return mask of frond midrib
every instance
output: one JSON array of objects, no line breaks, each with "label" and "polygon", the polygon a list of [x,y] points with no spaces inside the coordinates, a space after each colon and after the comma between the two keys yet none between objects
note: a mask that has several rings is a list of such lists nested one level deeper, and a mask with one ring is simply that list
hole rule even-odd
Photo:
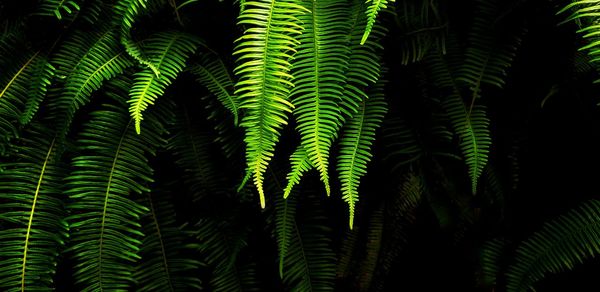
[{"label": "frond midrib", "polygon": [[2,98],[6,92],[16,80],[23,72],[35,58],[40,52],[41,51],[37,51],[18,71],[11,79],[0,93],[0,98]]},{"label": "frond midrib", "polygon": [[49,161],[55,142],[55,137],[51,143],[40,172],[39,178],[36,187],[33,200],[30,214],[27,227],[24,248],[22,265],[21,282],[21,291],[25,291],[25,281],[27,258],[28,248],[29,244],[29,240],[31,232],[33,219],[36,205],[40,190],[43,179],[45,176],[46,167]]}]

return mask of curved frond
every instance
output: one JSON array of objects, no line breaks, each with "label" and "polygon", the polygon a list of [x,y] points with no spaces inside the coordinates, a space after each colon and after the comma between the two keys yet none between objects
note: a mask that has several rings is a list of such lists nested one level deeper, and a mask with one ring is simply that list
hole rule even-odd
[{"label": "curved frond", "polygon": [[158,192],[154,195],[149,192],[146,205],[150,211],[142,220],[144,237],[140,252],[141,259],[139,265],[134,274],[137,283],[135,291],[188,291],[192,289],[201,290],[200,280],[196,275],[201,264],[200,262],[190,257],[186,252],[184,243],[186,238],[183,228],[177,226],[175,220],[175,211],[172,205],[165,196],[169,193]]},{"label": "curved frond", "polygon": [[580,207],[570,211],[556,219],[545,224],[541,230],[522,243],[517,250],[515,262],[509,269],[507,273],[507,292],[522,291],[528,291],[538,281],[544,278],[546,273],[556,273],[574,268],[576,264],[581,263],[600,254],[600,201],[592,200],[585,203]]},{"label": "curved frond", "polygon": [[292,64],[295,86],[291,93],[295,107],[293,112],[297,122],[297,129],[301,137],[301,144],[304,148],[312,164],[318,171],[328,196],[330,194],[329,177],[329,154],[331,146],[341,126],[342,117],[339,107],[345,81],[345,70],[347,66],[349,49],[344,42],[348,23],[347,18],[348,10],[346,1],[320,1],[306,0],[301,3],[310,12],[300,16],[299,20],[303,23],[304,30],[298,38],[301,44],[297,48]]},{"label": "curved frond", "polygon": [[290,157],[291,165],[291,169],[286,178],[287,180],[287,184],[285,188],[283,197],[286,198],[292,193],[293,187],[299,183],[301,179],[303,174],[308,171],[314,167],[311,161],[305,148],[301,144],[294,152]]},{"label": "curved frond", "polygon": [[[48,62],[47,58],[40,52],[31,52],[25,51],[24,54],[10,45],[16,45],[20,43],[7,40],[5,43],[0,45],[5,47],[0,49],[8,54],[1,57],[6,58],[11,58],[11,62],[0,68],[3,73],[0,79],[0,139],[7,141],[12,137],[17,136],[17,130],[18,122],[25,124],[29,122],[34,114],[37,110],[39,104],[44,97],[51,81],[54,69]],[[13,48],[11,52],[9,48]]]},{"label": "curved frond", "polygon": [[43,0],[39,7],[39,14],[47,16],[53,16],[60,20],[65,15],[69,15],[80,10],[80,6],[79,1],[69,0]]},{"label": "curved frond", "polygon": [[349,225],[352,230],[353,225],[355,204],[358,200],[358,189],[361,177],[365,175],[367,171],[367,165],[372,156],[371,149],[372,144],[375,137],[375,131],[382,124],[384,115],[387,111],[387,104],[384,98],[383,93],[384,82],[380,80],[370,95],[368,99],[363,102],[359,111],[345,126],[344,134],[341,138],[340,143],[340,152],[337,165],[343,198],[349,204]]},{"label": "curved frond", "polygon": [[77,268],[73,274],[82,291],[111,290],[126,290],[132,284],[134,265],[140,258],[138,254],[141,244],[142,233],[139,218],[149,210],[145,207],[135,202],[132,196],[137,193],[148,191],[147,183],[152,181],[152,170],[148,164],[148,155],[154,155],[157,147],[166,144],[161,135],[166,132],[161,117],[169,115],[164,112],[165,108],[157,107],[160,113],[148,114],[143,133],[138,136],[134,130],[133,121],[128,115],[123,98],[131,82],[116,80],[108,94],[112,103],[104,104],[101,109],[91,113],[91,120],[85,123],[77,143],[79,155],[74,158],[72,164],[73,171],[67,179],[67,192],[72,202],[67,206],[72,213],[68,220],[72,229],[70,250]]},{"label": "curved frond", "polygon": [[55,139],[47,134],[49,131],[36,125],[33,130],[24,133],[24,138],[18,140],[19,149],[14,162],[0,164],[0,200],[0,236],[2,240],[0,244],[0,287],[1,291],[50,290],[54,287],[53,277],[56,272],[57,259],[59,250],[64,244],[67,234],[67,227],[64,217],[65,213],[62,202],[62,181],[65,172],[57,160]]},{"label": "curved frond", "polygon": [[78,31],[72,34],[70,39],[64,42],[58,52],[54,55],[52,62],[57,69],[56,73],[58,77],[65,79],[63,87],[57,92],[51,92],[57,96],[50,101],[49,107],[52,111],[51,116],[55,122],[61,135],[66,134],[78,109],[89,102],[91,94],[102,86],[104,82],[111,79],[120,74],[128,67],[133,65],[118,44],[116,32],[109,26],[100,25],[93,31]]},{"label": "curved frond", "polygon": [[367,40],[369,36],[376,21],[380,11],[387,8],[388,3],[396,1],[394,0],[367,0],[368,6],[365,12],[367,16],[367,21],[362,38],[361,39],[360,44],[363,45]]},{"label": "curved frond", "polygon": [[229,110],[234,115],[234,125],[238,124],[239,101],[233,94],[233,80],[221,59],[215,56],[206,54],[198,64],[193,65],[189,70],[199,79],[196,79],[214,95],[216,96],[223,106]]},{"label": "curved frond", "polygon": [[150,69],[146,69],[134,75],[134,82],[129,93],[129,110],[135,122],[135,130],[139,134],[141,129],[142,113],[146,110],[148,106],[154,104],[155,100],[164,93],[164,91],[175,79],[184,68],[188,57],[195,52],[200,43],[200,39],[193,35],[181,32],[170,31],[157,33],[143,42],[142,49],[146,55],[155,65],[160,75],[156,75]]},{"label": "curved frond", "polygon": [[485,106],[479,105],[475,105],[472,109],[470,114],[461,97],[455,94],[451,94],[444,104],[447,112],[455,131],[460,138],[460,147],[469,170],[473,194],[477,193],[477,188],[478,180],[483,172],[488,161],[489,149],[492,143],[489,128],[489,119],[487,118]]},{"label": "curved frond", "polygon": [[245,2],[245,8],[238,18],[238,25],[248,26],[243,35],[237,40],[234,54],[237,58],[238,64],[234,71],[239,80],[235,85],[235,94],[240,100],[240,109],[245,111],[240,125],[246,129],[245,141],[247,146],[246,152],[247,170],[252,176],[260,197],[260,204],[264,209],[265,203],[263,183],[266,168],[274,154],[275,146],[279,140],[281,128],[287,124],[287,116],[294,107],[288,99],[293,78],[290,72],[290,60],[299,42],[295,37],[301,33],[302,28],[297,17],[306,11],[293,0],[257,0]]}]

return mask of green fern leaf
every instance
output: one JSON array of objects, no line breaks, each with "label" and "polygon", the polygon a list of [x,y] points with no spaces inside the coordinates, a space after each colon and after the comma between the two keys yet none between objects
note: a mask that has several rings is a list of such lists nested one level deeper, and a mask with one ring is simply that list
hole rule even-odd
[{"label": "green fern leaf", "polygon": [[506,249],[508,242],[503,239],[497,238],[485,242],[481,249],[480,253],[481,279],[482,285],[493,288],[497,285],[503,260],[506,256]]},{"label": "green fern leaf", "polygon": [[304,25],[304,30],[298,39],[301,43],[298,47],[292,64],[295,86],[291,93],[295,107],[294,112],[297,123],[297,129],[301,136],[301,143],[314,167],[319,171],[321,179],[329,196],[330,192],[328,168],[329,164],[329,152],[332,144],[341,126],[341,113],[339,107],[345,81],[345,70],[347,66],[349,49],[345,46],[344,39],[348,24],[347,19],[347,3],[343,1],[321,1],[305,0],[300,3],[311,13],[302,14],[299,18]]},{"label": "green fern leaf", "polygon": [[264,189],[263,185],[266,168],[274,153],[275,146],[279,140],[281,128],[287,124],[287,114],[291,112],[294,106],[288,99],[293,78],[290,74],[290,60],[295,48],[299,43],[294,37],[300,34],[302,28],[297,17],[303,13],[305,9],[292,0],[257,0],[245,2],[245,8],[238,18],[238,24],[248,26],[244,33],[236,42],[235,54],[239,63],[234,72],[238,79],[235,94],[240,100],[240,109],[246,111],[240,125],[246,129],[245,141],[247,146],[246,152],[247,168],[259,193],[261,207],[265,207]]},{"label": "green fern leaf", "polygon": [[63,218],[65,214],[61,198],[64,170],[57,161],[55,140],[46,133],[52,132],[35,125],[32,130],[24,133],[24,138],[20,139],[18,152],[15,156],[16,160],[10,163],[2,163],[0,174],[0,235],[2,239],[0,253],[0,289],[4,291],[49,290],[53,288],[53,277],[56,272],[57,257],[59,249],[64,245],[64,241],[67,236],[67,225]]},{"label": "green fern leaf", "polygon": [[575,265],[600,254],[600,200],[591,200],[576,209],[570,211],[556,219],[545,224],[541,230],[522,243],[517,250],[515,262],[509,269],[507,273],[507,291],[511,292],[518,291],[529,291],[538,280],[542,280],[547,272],[555,273],[573,269]]},{"label": "green fern leaf", "polygon": [[331,240],[329,237],[331,230],[326,224],[326,218],[320,205],[320,201],[316,197],[312,191],[305,192],[304,199],[308,199],[307,204],[302,204],[298,209],[296,218],[304,218],[300,222],[290,218],[294,224],[284,264],[283,283],[289,286],[289,291],[333,291],[336,272],[335,261],[335,255],[331,247]]},{"label": "green fern leaf", "polygon": [[[12,137],[17,136],[17,126],[16,122],[27,116],[32,116],[39,103],[44,97],[50,82],[52,69],[47,63],[47,59],[38,52],[35,53],[27,52],[23,55],[11,51],[11,53],[2,57],[11,58],[13,62],[11,62],[2,68],[4,73],[0,79],[0,139],[7,141]],[[16,43],[8,40],[5,45],[7,49]]]},{"label": "green fern leaf", "polygon": [[164,94],[164,90],[170,85],[184,68],[188,57],[195,52],[201,41],[196,37],[187,33],[170,31],[172,32],[161,32],[144,41],[142,48],[148,57],[155,65],[160,74],[157,76],[149,68],[135,74],[134,84],[129,92],[129,110],[135,122],[135,130],[139,134],[141,129],[142,113],[146,110],[148,106],[153,104],[158,97]]},{"label": "green fern leaf", "polygon": [[70,39],[65,42],[53,58],[52,62],[57,69],[56,75],[65,79],[63,87],[51,94],[57,96],[50,101],[48,108],[52,111],[50,115],[57,125],[60,134],[65,135],[68,131],[74,117],[78,109],[89,102],[90,96],[103,85],[105,81],[109,80],[122,73],[127,68],[133,65],[119,46],[117,39],[117,33],[109,26],[99,26],[95,31],[78,31],[72,34]]},{"label": "green fern leaf", "polygon": [[146,184],[152,180],[152,170],[148,164],[148,155],[154,155],[157,147],[166,143],[160,136],[166,132],[163,120],[169,115],[165,111],[165,107],[156,107],[160,112],[148,114],[143,133],[137,136],[133,127],[133,120],[128,116],[123,98],[131,83],[120,79],[112,83],[107,94],[113,102],[109,104],[104,104],[101,109],[91,113],[91,120],[85,124],[78,141],[78,155],[73,160],[72,165],[73,171],[67,179],[67,193],[72,201],[68,206],[72,214],[68,219],[72,230],[70,250],[77,268],[73,275],[83,291],[125,290],[132,284],[134,265],[138,260],[142,234],[138,219],[149,210],[133,200],[132,195],[149,190]]},{"label": "green fern leaf", "polygon": [[475,105],[469,112],[461,97],[455,94],[451,94],[448,98],[444,105],[454,128],[461,140],[459,144],[469,170],[473,194],[477,193],[477,186],[479,178],[483,172],[488,161],[489,149],[492,143],[489,128],[489,120],[486,115],[485,107],[480,105]]},{"label": "green fern leaf", "polygon": [[353,227],[355,205],[358,200],[358,189],[361,177],[365,176],[367,169],[367,165],[372,156],[370,149],[375,138],[375,130],[382,124],[384,115],[387,111],[387,104],[383,96],[383,91],[384,81],[378,82],[369,99],[364,101],[359,112],[345,125],[345,132],[340,141],[340,153],[337,167],[342,187],[341,187],[343,198],[349,205],[349,225],[352,230]]},{"label": "green fern leaf", "polygon": [[69,0],[43,0],[39,7],[39,14],[47,16],[53,16],[60,20],[63,18],[64,14],[69,15],[76,12],[80,10],[80,6],[79,1]]},{"label": "green fern leaf", "polygon": [[238,115],[239,101],[233,94],[233,81],[227,69],[223,63],[222,60],[211,55],[204,55],[200,63],[191,67],[190,71],[197,76],[199,82],[207,88],[210,92],[216,96],[223,106],[229,110],[234,115],[234,125],[238,125]]},{"label": "green fern leaf", "polygon": [[395,0],[380,0],[367,0],[366,3],[370,3],[366,10],[367,20],[366,26],[365,26],[363,35],[359,44],[363,45],[367,40],[375,24],[378,15],[381,10],[386,9],[389,2],[395,2]]},{"label": "green fern leaf", "polygon": [[135,291],[188,291],[192,289],[201,290],[200,279],[193,275],[198,272],[201,263],[195,259],[186,257],[186,248],[183,244],[186,239],[183,229],[176,226],[174,208],[166,198],[169,193],[155,192],[157,195],[148,194],[147,205],[150,211],[142,220],[143,224],[142,230],[145,235],[140,252],[141,260],[134,276],[137,283]]},{"label": "green fern leaf", "polygon": [[349,55],[348,66],[345,73],[346,77],[346,83],[344,84],[343,95],[340,105],[340,109],[342,113],[342,121],[344,122],[358,112],[361,102],[368,97],[365,92],[366,88],[374,84],[379,80],[381,72],[381,51],[383,48],[380,42],[387,32],[385,28],[376,23],[373,26],[370,33],[371,37],[361,46],[360,42],[364,32],[364,27],[368,20],[364,12],[366,8],[366,2],[359,0],[354,0],[352,4],[348,35],[346,37],[346,45],[349,49]]},{"label": "green fern leaf", "polygon": [[275,232],[277,240],[279,253],[279,275],[283,280],[284,274],[284,267],[285,261],[295,230],[296,200],[294,196],[284,199],[279,196],[277,196],[275,200]]},{"label": "green fern leaf", "polygon": [[291,165],[291,170],[287,176],[287,184],[285,188],[283,197],[286,198],[292,193],[293,187],[299,183],[303,174],[308,171],[314,167],[309,157],[307,152],[303,146],[299,146],[290,157]]},{"label": "green fern leaf", "polygon": [[383,237],[384,218],[383,217],[383,205],[373,212],[370,219],[367,240],[365,259],[361,262],[359,276],[360,274],[359,283],[360,291],[369,291],[373,283],[373,278],[377,268],[378,261],[380,260]]}]

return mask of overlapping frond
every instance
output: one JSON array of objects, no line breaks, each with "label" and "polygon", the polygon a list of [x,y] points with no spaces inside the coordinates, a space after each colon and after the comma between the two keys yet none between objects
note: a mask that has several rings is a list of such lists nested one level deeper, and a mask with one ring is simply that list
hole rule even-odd
[{"label": "overlapping frond", "polygon": [[384,98],[383,89],[385,82],[381,79],[369,94],[369,98],[363,102],[360,109],[345,126],[345,130],[340,142],[340,152],[337,165],[343,198],[349,204],[349,227],[353,227],[355,205],[359,198],[358,191],[360,180],[367,172],[367,165],[372,156],[371,147],[375,138],[375,132],[382,124],[384,115],[387,111],[387,104]]},{"label": "overlapping frond", "polygon": [[65,15],[69,15],[80,10],[80,1],[70,0],[44,0],[40,2],[39,10],[39,14],[47,16],[53,16],[61,20]]},{"label": "overlapping frond", "polygon": [[51,61],[57,69],[55,74],[64,80],[61,89],[51,93],[57,96],[50,100],[49,107],[52,112],[51,116],[62,135],[66,134],[78,109],[89,102],[91,94],[98,89],[107,81],[122,73],[126,68],[133,65],[120,46],[117,33],[108,25],[99,25],[92,31],[77,31],[71,34],[71,38],[64,42],[59,50],[53,57]]},{"label": "overlapping frond", "polygon": [[423,59],[432,48],[445,52],[445,38],[447,30],[447,26],[439,12],[439,5],[438,1],[422,1],[400,0],[397,4],[397,17],[396,19],[399,26],[401,38],[400,44],[402,49],[399,53],[402,64],[407,64],[417,62]]},{"label": "overlapping frond", "polygon": [[511,292],[518,291],[529,291],[537,281],[541,280],[548,273],[556,273],[574,268],[576,264],[581,264],[587,259],[592,258],[600,254],[600,200],[591,200],[559,217],[545,224],[543,228],[521,244],[517,250],[514,264],[509,269],[507,273],[507,291]]},{"label": "overlapping frond", "polygon": [[197,77],[199,82],[209,90],[212,94],[216,96],[223,106],[229,110],[234,117],[234,125],[238,124],[239,101],[233,94],[233,80],[221,59],[213,55],[205,54],[198,64],[194,64],[189,70]]},{"label": "overlapping frond", "polygon": [[346,83],[344,84],[343,97],[340,106],[342,117],[344,122],[358,112],[361,102],[368,97],[365,92],[366,88],[374,84],[379,80],[381,72],[381,51],[383,48],[380,43],[381,39],[385,36],[387,30],[376,22],[371,29],[370,38],[361,46],[360,41],[364,32],[364,27],[368,20],[367,15],[363,12],[366,7],[366,2],[359,0],[354,0],[351,7],[349,29],[346,39],[346,44],[350,50],[347,70],[344,74],[346,75]]},{"label": "overlapping frond", "polygon": [[292,0],[257,0],[245,2],[245,8],[238,18],[238,24],[247,27],[243,35],[237,40],[234,54],[238,59],[238,64],[234,71],[238,79],[235,92],[240,101],[240,109],[244,111],[244,116],[240,125],[246,129],[246,150],[247,170],[252,177],[255,185],[259,193],[261,206],[265,208],[264,187],[263,189],[264,176],[267,166],[274,154],[275,146],[279,140],[281,128],[287,124],[287,116],[294,107],[288,99],[293,78],[290,72],[290,60],[299,42],[295,37],[301,33],[302,28],[298,19],[299,14],[306,13],[304,8]]},{"label": "overlapping frond", "polygon": [[484,106],[475,104],[472,98],[471,105],[467,106],[463,98],[460,94],[460,87],[457,83],[455,78],[458,66],[458,61],[450,56],[449,59],[444,58],[438,54],[432,54],[429,60],[429,65],[432,79],[436,86],[447,94],[443,102],[443,106],[446,112],[456,134],[460,139],[459,145],[467,166],[473,194],[477,191],[478,180],[482,173],[488,161],[489,151],[492,142],[489,129],[489,120],[486,115],[486,110]]},{"label": "overlapping frond", "polygon": [[8,141],[12,137],[17,136],[17,129],[19,121],[24,124],[29,122],[34,114],[37,110],[39,104],[44,97],[53,74],[54,68],[49,64],[47,59],[41,52],[19,51],[16,47],[23,45],[20,41],[11,38],[6,40],[0,44],[0,50],[4,52],[3,58],[7,58],[11,60],[0,67],[3,73],[0,77],[0,140]]},{"label": "overlapping frond", "polygon": [[395,0],[369,0],[365,2],[368,3],[368,7],[367,7],[365,12],[367,16],[367,22],[364,28],[364,32],[360,42],[361,45],[366,42],[376,22],[378,16],[382,9],[386,9],[388,4],[391,2],[395,2]]},{"label": "overlapping frond", "polygon": [[302,14],[299,18],[303,24],[304,30],[298,38],[300,42],[292,64],[295,86],[291,93],[294,106],[294,113],[297,123],[296,127],[301,137],[301,144],[305,150],[311,163],[318,170],[328,196],[330,192],[328,168],[330,149],[340,127],[342,119],[339,106],[342,95],[349,50],[345,43],[345,36],[348,25],[347,16],[349,11],[346,1],[319,1],[305,0],[300,3],[311,13]]},{"label": "overlapping frond", "polygon": [[506,74],[506,70],[512,65],[512,61],[516,54],[523,31],[516,32],[508,30],[503,35],[496,32],[506,30],[500,19],[498,1],[478,0],[475,10],[475,15],[469,39],[469,45],[466,51],[464,62],[457,74],[457,80],[465,82],[469,87],[473,94],[472,99],[479,97],[482,85],[488,85],[500,88],[504,86]]},{"label": "overlapping frond", "polygon": [[495,238],[484,243],[482,247],[480,252],[481,284],[486,287],[495,287],[498,282],[498,277],[499,277],[503,262],[503,258],[507,255],[505,251],[508,243],[507,240],[499,238]]},{"label": "overlapping frond", "polygon": [[283,197],[286,198],[290,195],[295,185],[299,184],[303,174],[308,171],[314,167],[311,161],[305,148],[301,145],[296,148],[296,149],[290,158],[291,165],[291,169],[286,177],[287,183],[285,188]]},{"label": "overlapping frond", "polygon": [[598,64],[600,60],[600,25],[598,21],[600,9],[600,1],[594,0],[583,0],[581,1],[573,1],[561,9],[557,14],[570,13],[562,23],[573,21],[576,21],[579,26],[579,30],[577,32],[584,39],[586,44],[578,49],[587,52],[589,58],[588,62],[598,71],[600,68]]},{"label": "overlapping frond", "polygon": [[142,113],[160,97],[164,94],[164,90],[170,85],[184,68],[188,57],[195,52],[201,41],[197,36],[186,33],[174,31],[159,32],[143,42],[142,49],[149,60],[151,60],[160,74],[158,75],[154,74],[151,69],[145,69],[139,72],[134,75],[134,83],[129,92],[129,110],[135,122],[135,130],[139,135],[141,128],[141,123],[143,119]]},{"label": "overlapping frond", "polygon": [[326,225],[326,221],[313,194],[308,198],[312,201],[303,206],[302,210],[298,210],[297,218],[304,218],[304,220],[294,221],[290,244],[285,258],[284,265],[283,282],[288,285],[290,291],[333,291],[336,272],[335,263],[335,255],[331,247],[331,240],[329,237],[331,233],[331,229]]},{"label": "overlapping frond", "polygon": [[0,239],[0,287],[1,291],[50,290],[54,287],[53,277],[56,272],[57,257],[67,235],[67,225],[63,218],[65,214],[62,201],[62,182],[65,172],[57,158],[56,144],[51,132],[36,124],[32,130],[25,132],[22,138],[15,142],[19,147],[14,162],[5,162],[0,165],[0,221]]},{"label": "overlapping frond", "polygon": [[373,278],[376,271],[378,262],[380,259],[380,252],[382,247],[384,230],[383,231],[384,226],[383,205],[374,211],[370,218],[366,246],[366,253],[364,258],[360,265],[359,280],[359,287],[360,291],[369,291],[372,284]]},{"label": "overlapping frond", "polygon": [[149,193],[145,205],[150,211],[142,220],[144,237],[139,255],[141,259],[134,275],[137,283],[135,291],[188,291],[192,289],[201,290],[200,280],[197,276],[201,263],[197,260],[190,257],[185,245],[186,239],[185,231],[176,225],[175,218],[175,211],[172,205],[168,200],[169,193],[162,192]]},{"label": "overlapping frond", "polygon": [[492,143],[489,128],[489,120],[486,114],[486,108],[482,105],[476,105],[471,109],[470,113],[462,99],[459,95],[451,94],[447,99],[444,105],[455,131],[461,140],[459,144],[469,170],[473,194],[477,193],[477,183],[488,161],[489,149]]},{"label": "overlapping frond", "polygon": [[131,82],[127,80],[118,79],[112,84],[107,94],[109,98],[102,108],[91,113],[91,120],[85,123],[77,142],[78,154],[72,161],[72,172],[67,178],[67,192],[72,202],[67,206],[72,214],[68,219],[71,229],[71,243],[69,250],[77,268],[73,274],[81,291],[126,290],[132,283],[135,264],[140,258],[139,253],[142,235],[139,218],[149,210],[134,200],[133,195],[149,191],[147,183],[151,181],[153,172],[148,163],[148,156],[155,154],[156,148],[167,143],[161,136],[165,133],[164,121],[169,115],[165,107],[157,107],[155,113],[149,113],[141,135],[137,135],[134,129],[134,122],[129,116],[123,99]]},{"label": "overlapping frond", "polygon": [[245,291],[243,280],[247,274],[253,270],[249,269],[244,269],[236,264],[240,251],[247,246],[246,237],[248,234],[248,230],[244,228],[240,230],[228,222],[222,220],[208,219],[202,219],[196,225],[197,229],[193,232],[198,242],[198,248],[204,257],[204,261],[212,267],[212,273],[210,283],[210,287],[211,291]]}]

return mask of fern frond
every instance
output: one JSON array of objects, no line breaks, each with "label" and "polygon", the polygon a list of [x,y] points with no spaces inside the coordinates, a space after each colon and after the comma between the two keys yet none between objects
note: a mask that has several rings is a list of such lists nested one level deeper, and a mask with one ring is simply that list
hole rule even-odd
[{"label": "fern frond", "polygon": [[141,216],[149,210],[133,200],[133,194],[150,191],[146,184],[152,181],[152,170],[148,164],[148,156],[155,154],[157,147],[166,143],[161,136],[166,132],[163,119],[167,117],[166,107],[156,107],[160,112],[148,113],[143,133],[139,136],[135,133],[133,123],[126,110],[124,96],[131,83],[126,80],[118,79],[112,85],[107,94],[112,102],[103,105],[101,109],[91,113],[91,120],[85,123],[77,143],[79,150],[72,163],[73,171],[67,179],[67,192],[72,202],[67,206],[72,214],[68,219],[72,230],[70,250],[77,268],[73,275],[83,291],[110,290],[126,290],[132,284],[134,265],[140,258],[138,254],[141,244],[142,231],[139,221]]},{"label": "fern frond", "polygon": [[201,290],[200,279],[195,276],[198,272],[201,263],[186,254],[186,246],[182,243],[186,241],[185,231],[176,225],[175,218],[175,211],[172,205],[165,196],[169,193],[157,192],[156,196],[149,192],[146,205],[150,211],[142,220],[143,224],[142,232],[145,234],[140,251],[141,260],[134,274],[137,283],[135,291],[188,291],[192,289]]},{"label": "fern frond", "polygon": [[502,269],[503,259],[506,255],[505,252],[508,242],[503,239],[496,238],[485,242],[481,249],[480,254],[481,278],[482,284],[486,287],[495,287],[497,284],[501,269]]},{"label": "fern frond", "polygon": [[462,67],[457,73],[457,80],[465,82],[470,88],[473,95],[472,100],[480,96],[481,88],[485,84],[499,88],[503,87],[505,82],[506,70],[511,66],[520,42],[520,36],[524,31],[515,34],[510,31],[505,37],[500,37],[498,33],[502,28],[498,22],[499,10],[497,1],[481,0],[476,1],[475,16],[469,39],[469,44]]},{"label": "fern frond", "polygon": [[385,146],[388,150],[384,161],[391,161],[393,166],[391,170],[395,170],[402,166],[418,160],[423,155],[423,151],[420,144],[419,144],[417,136],[413,129],[408,126],[405,121],[400,118],[395,117],[395,118],[384,121],[384,125],[382,129],[382,134]]},{"label": "fern frond", "polygon": [[65,14],[69,15],[80,10],[80,6],[79,1],[71,0],[43,0],[40,5],[38,14],[46,16],[53,16],[60,20]]},{"label": "fern frond", "polygon": [[387,8],[388,3],[392,3],[396,0],[367,0],[366,3],[370,3],[365,12],[367,16],[367,22],[364,31],[363,35],[360,42],[361,45],[365,44],[374,26],[380,11]]},{"label": "fern frond", "polygon": [[62,202],[62,182],[65,172],[58,161],[55,141],[47,129],[34,125],[32,130],[24,133],[24,137],[15,142],[19,147],[14,162],[0,164],[0,225],[0,237],[2,241],[0,245],[0,289],[4,291],[51,290],[54,286],[53,277],[56,272],[57,256],[67,236],[67,227],[64,217],[65,213]]},{"label": "fern frond", "polygon": [[337,167],[343,196],[343,200],[347,202],[349,206],[349,225],[352,230],[353,225],[355,204],[358,200],[358,189],[361,177],[365,175],[367,171],[367,165],[372,156],[371,152],[371,148],[375,135],[375,131],[382,124],[384,115],[387,111],[387,104],[383,95],[384,83],[381,79],[376,85],[369,98],[362,103],[360,111],[345,125],[345,130],[340,142],[340,153],[338,157],[338,163]]},{"label": "fern frond", "polygon": [[98,89],[107,81],[122,73],[126,68],[133,65],[118,44],[116,32],[109,26],[100,25],[93,31],[78,31],[72,34],[70,39],[64,42],[62,46],[51,61],[57,69],[56,75],[61,78],[65,78],[64,84],[60,91],[52,94],[57,96],[51,100],[48,107],[51,111],[51,117],[57,125],[60,134],[65,135],[68,131],[74,117],[78,109],[89,102],[91,94]]},{"label": "fern frond", "polygon": [[289,285],[289,291],[333,291],[333,287],[336,273],[335,262],[335,255],[331,247],[331,240],[329,237],[331,233],[331,229],[326,225],[326,220],[318,203],[313,194],[309,194],[310,204],[302,205],[303,209],[298,211],[297,218],[307,218],[300,221],[294,221],[293,232],[287,254],[285,258],[284,266],[283,283]]},{"label": "fern frond", "polygon": [[196,225],[195,236],[198,242],[199,251],[203,254],[205,260],[213,269],[210,283],[211,291],[243,291],[243,283],[242,279],[245,273],[237,265],[237,259],[241,250],[247,246],[246,239],[248,235],[248,230],[244,228],[240,230],[231,224],[223,220],[207,219],[202,219]]},{"label": "fern frond", "polygon": [[492,143],[489,128],[489,120],[486,115],[485,107],[481,105],[475,105],[469,113],[461,97],[455,94],[451,94],[443,105],[445,107],[454,129],[460,138],[460,147],[469,170],[469,175],[471,180],[472,192],[474,195],[477,191],[477,183],[488,161],[489,149]]},{"label": "fern frond", "polygon": [[188,57],[195,52],[201,41],[196,36],[181,32],[169,31],[157,33],[143,42],[142,49],[146,55],[155,65],[160,75],[155,75],[150,69],[146,69],[134,75],[134,83],[129,93],[130,98],[128,102],[130,106],[129,110],[135,122],[135,130],[139,135],[141,128],[142,114],[159,96],[163,95],[164,91],[175,79],[184,68]]},{"label": "fern frond", "polygon": [[373,212],[369,221],[368,236],[367,235],[366,253],[364,258],[360,265],[359,291],[369,291],[373,283],[373,278],[377,268],[378,261],[380,260],[380,256],[383,240],[383,228],[384,224],[383,209],[383,205]]},{"label": "fern frond", "polygon": [[293,187],[299,183],[303,174],[308,171],[314,167],[305,148],[301,144],[294,152],[290,157],[291,165],[291,171],[287,175],[287,184],[284,190],[283,198],[288,198],[293,189]]},{"label": "fern frond", "polygon": [[514,264],[509,269],[507,273],[507,291],[528,291],[538,281],[544,278],[545,274],[549,272],[554,273],[573,269],[575,265],[600,254],[600,200],[591,200],[559,217],[545,224],[541,230],[522,243],[517,250]]},{"label": "fern frond", "polygon": [[[26,51],[25,54],[11,52],[3,57],[8,58],[12,58],[11,62],[2,68],[4,73],[0,78],[0,139],[7,141],[12,137],[17,136],[17,126],[18,121],[25,122],[29,121],[37,109],[38,105],[44,97],[51,80],[53,71],[53,67],[49,65],[46,57],[42,55],[39,51],[34,53]],[[5,44],[8,50],[10,41]]]},{"label": "fern frond", "polygon": [[402,64],[406,65],[412,63],[422,60],[433,47],[445,53],[445,38],[447,29],[447,25],[441,18],[439,14],[438,1],[420,1],[402,0],[397,2],[397,12],[396,21],[400,30],[401,39],[400,44],[401,48],[399,52]]},{"label": "fern frond", "polygon": [[246,131],[245,141],[247,146],[246,152],[247,170],[252,176],[260,197],[260,204],[264,209],[265,203],[263,183],[264,179],[264,173],[274,153],[275,146],[279,140],[281,128],[287,124],[287,114],[291,112],[294,107],[288,98],[292,86],[290,70],[290,60],[299,42],[295,37],[301,33],[302,28],[297,17],[306,11],[303,7],[291,0],[256,0],[245,2],[245,8],[238,18],[238,25],[244,25],[248,27],[242,36],[237,40],[234,55],[237,56],[238,64],[234,71],[237,79],[235,94],[240,100],[240,109],[244,110],[245,114],[240,124]]},{"label": "fern frond", "polygon": [[352,3],[350,22],[350,28],[346,37],[346,44],[350,50],[347,70],[344,74],[346,75],[346,83],[344,84],[343,95],[340,108],[344,122],[358,112],[361,102],[368,97],[365,92],[366,88],[374,84],[379,80],[381,72],[381,51],[383,48],[380,42],[387,32],[385,28],[378,24],[374,24],[371,30],[370,37],[362,46],[360,42],[364,32],[364,27],[368,20],[367,16],[364,12],[366,5],[364,1],[358,0],[354,0]]},{"label": "fern frond", "polygon": [[278,245],[279,257],[279,275],[283,280],[284,274],[284,266],[286,257],[288,253],[289,247],[293,238],[295,230],[295,219],[297,203],[295,196],[284,198],[280,196],[276,196],[275,203],[275,233]]},{"label": "fern frond", "polygon": [[133,38],[131,34],[132,29],[137,17],[145,12],[150,12],[155,5],[152,5],[153,0],[119,0],[115,5],[114,9],[115,13],[115,17],[113,21],[116,25],[120,27],[119,36],[120,42],[125,48],[127,53],[136,60],[140,64],[147,66],[156,76],[160,76],[160,71],[158,68],[156,63],[151,60],[145,54],[140,46]]},{"label": "fern frond", "polygon": [[331,146],[341,126],[342,117],[339,107],[345,81],[345,70],[347,65],[349,49],[343,41],[348,24],[347,19],[348,10],[346,1],[320,1],[306,0],[301,2],[304,7],[311,12],[300,16],[299,20],[303,23],[304,30],[298,39],[301,43],[298,47],[292,63],[292,72],[295,86],[291,93],[294,106],[294,113],[297,123],[296,127],[301,137],[301,143],[314,167],[318,170],[328,196],[330,192],[328,166],[329,168],[329,154]]},{"label": "fern frond", "polygon": [[234,126],[238,124],[239,101],[233,94],[233,80],[221,59],[215,56],[206,54],[199,63],[192,66],[189,70],[199,79],[196,79],[214,95],[216,96],[223,106],[229,110],[234,115]]}]

